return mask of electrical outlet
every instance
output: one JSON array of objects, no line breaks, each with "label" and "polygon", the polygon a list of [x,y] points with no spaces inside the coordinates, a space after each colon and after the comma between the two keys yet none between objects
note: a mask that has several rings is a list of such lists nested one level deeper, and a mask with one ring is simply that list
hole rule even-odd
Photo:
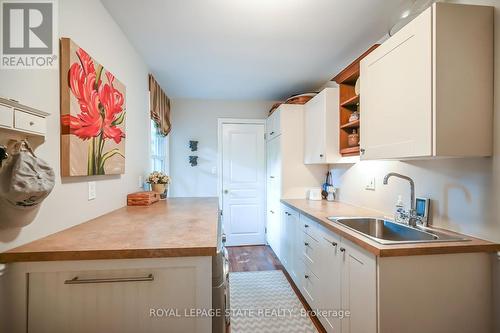
[{"label": "electrical outlet", "polygon": [[368,190],[375,191],[375,177],[369,177],[366,182],[365,189]]},{"label": "electrical outlet", "polygon": [[96,199],[96,182],[94,181],[90,181],[92,182],[88,182],[88,201]]}]

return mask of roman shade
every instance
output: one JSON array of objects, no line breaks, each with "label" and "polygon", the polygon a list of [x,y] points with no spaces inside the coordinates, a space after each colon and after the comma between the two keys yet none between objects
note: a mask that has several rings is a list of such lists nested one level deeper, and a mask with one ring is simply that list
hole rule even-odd
[{"label": "roman shade", "polygon": [[171,130],[170,113],[170,100],[164,92],[158,83],[155,79],[152,74],[149,74],[150,107],[150,114],[151,118],[155,123],[157,127],[159,134],[163,136],[167,136]]}]

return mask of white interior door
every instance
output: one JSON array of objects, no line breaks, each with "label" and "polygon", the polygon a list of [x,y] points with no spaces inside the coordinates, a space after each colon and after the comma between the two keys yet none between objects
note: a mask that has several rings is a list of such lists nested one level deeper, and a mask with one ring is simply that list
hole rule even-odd
[{"label": "white interior door", "polygon": [[259,244],[265,244],[265,178],[266,174],[264,124],[229,124],[223,123],[222,128],[222,198],[224,229],[227,236],[227,246]]}]

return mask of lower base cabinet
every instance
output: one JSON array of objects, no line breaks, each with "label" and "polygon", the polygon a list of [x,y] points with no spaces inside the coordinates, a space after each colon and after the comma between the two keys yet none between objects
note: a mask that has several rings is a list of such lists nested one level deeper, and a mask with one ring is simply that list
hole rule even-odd
[{"label": "lower base cabinet", "polygon": [[291,244],[282,248],[281,255],[286,261],[285,267],[311,308],[318,311],[318,316],[327,332],[358,332],[363,333],[376,332],[376,257],[368,253],[360,248],[323,227],[317,222],[282,204],[282,217],[283,229],[287,232],[281,236],[283,244]]},{"label": "lower base cabinet", "polygon": [[196,310],[210,309],[212,305],[212,257],[201,257],[162,258],[154,259],[120,259],[77,261],[15,263],[6,270],[2,279],[10,282],[11,290],[0,298],[0,308],[4,310],[0,314],[0,332],[19,333],[44,333],[67,332],[75,333],[106,332],[135,333],[139,332],[200,333],[208,333],[212,331],[212,321],[210,316],[195,312]]},{"label": "lower base cabinet", "polygon": [[283,252],[287,260],[286,269],[311,308],[317,312],[319,319],[327,332],[356,333],[392,333],[396,332],[415,333],[427,332],[434,333],[489,333],[493,332],[492,295],[492,276],[490,259],[488,253],[474,253],[387,257],[378,257],[324,227],[314,220],[292,208],[282,204],[284,229],[286,233],[281,237],[288,245]]}]

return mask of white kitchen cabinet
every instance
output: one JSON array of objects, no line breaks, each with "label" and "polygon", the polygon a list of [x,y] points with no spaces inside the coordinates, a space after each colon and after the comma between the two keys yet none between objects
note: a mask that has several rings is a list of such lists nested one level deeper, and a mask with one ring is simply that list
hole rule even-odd
[{"label": "white kitchen cabinet", "polygon": [[360,133],[361,159],[404,159],[438,157],[487,156],[492,155],[493,81],[493,7],[449,4],[438,2],[426,10],[363,59],[360,64],[361,82],[360,105],[361,126]]},{"label": "white kitchen cabinet", "polygon": [[291,251],[290,237],[292,237],[291,229],[294,225],[290,225],[290,221],[288,219],[288,213],[286,210],[286,206],[281,205],[281,216],[280,225],[281,225],[280,232],[280,246],[281,257],[280,261],[287,271],[290,271]]},{"label": "white kitchen cabinet", "polygon": [[[285,210],[299,215],[300,223],[296,224],[296,239],[290,253],[295,253],[290,262],[296,262],[294,269],[296,278],[294,282],[310,306],[314,310],[349,311],[342,316],[338,313],[319,311],[319,319],[327,332],[355,333],[430,332],[458,332],[471,333],[492,331],[491,296],[491,266],[489,253],[472,253],[387,257],[378,257],[289,206],[284,206]],[[304,250],[304,240],[315,243],[313,252]],[[304,223],[309,225],[306,229]]]},{"label": "white kitchen cabinet", "polygon": [[[328,230],[316,221],[296,211],[294,212],[300,216],[299,225],[296,230],[299,234],[294,245],[295,256],[298,258],[296,272],[299,281],[294,281],[312,309],[337,311],[342,310],[349,311],[351,317],[342,318],[338,314],[330,313],[320,314],[319,318],[327,332],[358,333],[377,332],[376,302],[377,298],[376,257],[347,240]],[[286,211],[290,212],[295,210],[285,207]]]},{"label": "white kitchen cabinet", "polygon": [[9,282],[9,293],[3,294],[0,303],[1,310],[0,332],[18,333],[23,332],[35,333],[70,332],[75,333],[86,332],[121,332],[125,333],[148,332],[208,333],[212,331],[211,317],[189,316],[189,309],[210,309],[212,305],[212,257],[179,257],[177,258],[160,258],[91,260],[75,261],[33,262],[9,264],[0,279],[0,283]]},{"label": "white kitchen cabinet", "polygon": [[377,332],[377,292],[376,257],[345,239],[342,239],[339,250],[341,258],[341,291],[342,309],[346,309],[350,312],[350,316],[341,320],[342,333],[360,333]]},{"label": "white kitchen cabinet", "polygon": [[295,265],[294,256],[296,256],[296,248],[295,244],[299,220],[299,214],[294,210],[290,209],[285,205],[281,203],[281,213],[282,211],[281,220],[281,262],[294,281],[296,278]]},{"label": "white kitchen cabinet", "polygon": [[269,141],[267,145],[267,222],[266,226],[267,236],[267,241],[277,256],[281,259],[281,214],[280,210],[281,184],[281,138],[279,137]]},{"label": "white kitchen cabinet", "polygon": [[339,152],[339,92],[339,88],[326,88],[305,104],[304,129],[305,133],[304,140],[304,164],[328,164],[338,162],[342,157]]},{"label": "white kitchen cabinet", "polygon": [[304,129],[303,125],[304,113],[304,105],[295,105],[283,104],[267,120],[266,127],[270,126],[275,129],[266,128],[267,136],[267,222],[266,228],[267,232],[267,241],[279,259],[283,261],[281,252],[282,248],[282,216],[280,198],[305,198],[309,189],[313,187],[318,187],[324,180],[327,169],[327,165],[307,165],[303,164],[304,148]]},{"label": "white kitchen cabinet", "polygon": [[[319,241],[319,245],[321,269],[318,273],[321,278],[321,284],[322,296],[319,302],[319,309],[339,310],[342,309],[341,290],[341,286],[342,252],[340,252],[340,246],[341,240],[340,236],[330,232],[324,232]],[[323,316],[319,316],[320,320],[327,332],[341,332],[341,320],[339,316],[327,314]]]}]

